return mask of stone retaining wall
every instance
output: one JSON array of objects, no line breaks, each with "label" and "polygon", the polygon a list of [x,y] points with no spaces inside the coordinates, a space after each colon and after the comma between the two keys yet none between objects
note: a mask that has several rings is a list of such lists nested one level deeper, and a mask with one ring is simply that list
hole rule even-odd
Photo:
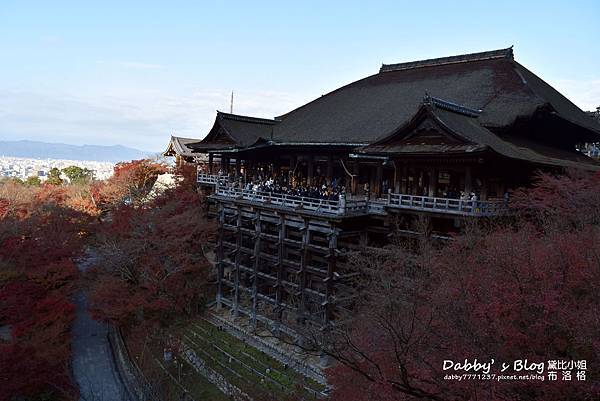
[{"label": "stone retaining wall", "polygon": [[131,401],[163,401],[156,390],[155,391],[136,365],[135,367],[129,356],[126,346],[120,333],[118,330],[111,326],[109,327],[108,338],[117,370],[124,385],[127,390],[129,397]]}]

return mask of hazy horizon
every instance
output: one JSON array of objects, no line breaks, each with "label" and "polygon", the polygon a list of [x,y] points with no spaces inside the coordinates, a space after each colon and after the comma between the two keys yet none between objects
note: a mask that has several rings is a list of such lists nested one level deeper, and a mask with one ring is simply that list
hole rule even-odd
[{"label": "hazy horizon", "polygon": [[217,109],[228,112],[231,90],[235,92],[234,113],[273,118],[343,85],[376,73],[381,64],[424,59],[514,46],[515,59],[556,88],[583,110],[594,110],[600,103],[600,50],[593,41],[600,36],[600,2],[589,1],[564,3],[507,1],[501,4],[465,3],[460,7],[444,2],[429,2],[425,10],[421,4],[384,1],[365,6],[357,2],[315,2],[312,6],[274,2],[249,3],[237,2],[199,4],[183,1],[158,4],[136,1],[124,3],[111,0],[94,5],[65,1],[52,2],[8,0],[0,6],[0,51],[7,56],[0,66],[0,140],[23,139],[79,145],[122,145],[154,153],[166,149],[170,134],[201,139],[211,127]]}]

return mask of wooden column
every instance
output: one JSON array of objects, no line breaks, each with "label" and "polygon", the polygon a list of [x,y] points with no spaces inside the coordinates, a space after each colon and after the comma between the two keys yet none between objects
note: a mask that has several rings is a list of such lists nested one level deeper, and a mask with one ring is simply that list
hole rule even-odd
[{"label": "wooden column", "polygon": [[290,158],[290,163],[289,167],[290,172],[288,178],[289,180],[288,184],[291,185],[292,183],[293,176],[295,172],[295,170],[297,163],[297,156],[295,155],[291,155]]},{"label": "wooden column", "polygon": [[221,158],[222,162],[222,168],[224,172],[224,174],[228,175],[230,171],[230,161],[229,157],[223,157]]},{"label": "wooden column", "polygon": [[212,153],[209,153],[209,164],[208,162],[209,168],[209,174],[213,174],[213,159],[214,157]]},{"label": "wooden column", "polygon": [[481,186],[480,200],[484,200],[483,201],[487,200],[488,186],[488,182],[486,178],[485,177],[481,177],[482,187]]},{"label": "wooden column", "polygon": [[359,176],[359,162],[355,160],[354,162],[353,160],[353,170],[352,174],[355,176],[352,178],[351,187],[351,191],[353,195],[357,195],[358,190]]},{"label": "wooden column", "polygon": [[224,268],[223,264],[224,252],[223,246],[224,228],[224,207],[220,202],[218,205],[218,237],[217,260],[217,294],[216,296],[217,308],[220,309],[222,305],[223,272]]},{"label": "wooden column", "polygon": [[282,281],[284,280],[285,276],[285,267],[284,260],[286,256],[285,253],[285,243],[287,227],[286,228],[285,215],[280,213],[279,217],[278,250],[277,276],[276,289],[276,299],[277,307],[280,308],[282,303],[283,291]]},{"label": "wooden column", "polygon": [[241,160],[238,155],[238,157],[236,157],[235,172],[235,176],[238,177],[241,175]]},{"label": "wooden column", "polygon": [[336,261],[337,239],[337,230],[335,226],[332,226],[332,231],[329,237],[329,250],[326,283],[326,290],[325,309],[324,320],[325,324],[329,323],[333,317],[333,312],[334,304],[333,306],[334,283],[334,273],[336,269]]},{"label": "wooden column", "polygon": [[437,193],[438,179],[438,174],[439,174],[437,169],[430,169],[428,172],[429,176],[428,189],[428,196],[433,197],[435,197]]},{"label": "wooden column", "polygon": [[300,276],[299,295],[300,297],[298,311],[299,323],[304,324],[305,308],[305,293],[307,277],[307,268],[309,257],[309,246],[310,238],[309,223],[307,219],[304,219],[304,224],[303,231],[301,252],[300,269]]},{"label": "wooden column", "polygon": [[374,189],[373,193],[376,198],[381,196],[381,189],[383,172],[383,168],[382,164],[378,160],[377,164]]},{"label": "wooden column", "polygon": [[307,185],[311,186],[313,181],[314,167],[314,157],[315,156],[311,155],[308,157],[307,166]]},{"label": "wooden column", "polygon": [[332,155],[328,155],[327,163],[326,176],[326,181],[328,185],[332,185],[331,184],[333,180],[333,159]]},{"label": "wooden column", "polygon": [[408,194],[408,183],[409,179],[408,174],[408,166],[404,163],[403,162],[402,171],[401,184],[401,188],[400,192],[404,194]]},{"label": "wooden column", "polygon": [[247,180],[254,182],[255,180],[255,167],[256,165],[254,159],[251,159],[246,162],[247,164],[247,170],[248,170],[246,174],[246,181],[249,181]]},{"label": "wooden column", "polygon": [[472,191],[472,170],[471,166],[467,165],[465,169],[465,191],[468,196]]},{"label": "wooden column", "polygon": [[235,263],[234,289],[233,312],[233,316],[236,317],[239,315],[240,287],[240,266],[242,254],[241,247],[242,249],[242,241],[243,237],[242,228],[242,211],[239,205],[238,205],[236,210],[237,214],[236,225],[236,240]]},{"label": "wooden column", "polygon": [[256,330],[257,312],[257,305],[258,283],[258,272],[260,260],[261,227],[261,221],[260,210],[257,210],[255,216],[255,238],[254,253],[253,276],[252,299],[252,324],[253,330]]},{"label": "wooden column", "polygon": [[273,168],[275,176],[279,177],[281,174],[281,165],[279,160],[276,160],[274,163]]},{"label": "wooden column", "polygon": [[395,160],[394,165],[394,178],[393,191],[396,193],[400,193],[401,191],[402,175],[402,171],[403,165]]}]

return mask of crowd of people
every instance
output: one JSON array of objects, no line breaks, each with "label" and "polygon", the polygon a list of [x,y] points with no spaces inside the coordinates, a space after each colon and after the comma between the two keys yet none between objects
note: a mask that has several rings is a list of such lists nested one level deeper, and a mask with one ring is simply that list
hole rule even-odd
[{"label": "crowd of people", "polygon": [[[288,177],[281,176],[269,177],[263,177],[259,175],[251,179],[245,180],[241,177],[226,176],[221,172],[218,173],[225,179],[222,183],[231,188],[240,189],[257,193],[260,192],[318,199],[337,201],[340,199],[340,195],[345,193],[346,189],[339,178],[333,178],[330,182],[323,177],[319,176],[313,178],[311,184],[308,184],[306,178]],[[459,199],[463,201],[469,201],[478,202],[480,199],[476,192],[459,191],[458,189],[448,188],[437,195],[445,198],[454,199]],[[364,183],[363,192],[366,197],[370,197],[371,191],[368,183]],[[505,203],[508,203],[508,192],[504,196]],[[386,181],[383,188],[387,187]]]},{"label": "crowd of people", "polygon": [[253,181],[249,180],[244,183],[242,180],[235,180],[229,183],[230,186],[237,189],[242,189],[255,192],[266,192],[274,194],[278,194],[327,200],[338,201],[341,194],[345,192],[345,187],[338,185],[339,180],[335,178],[329,184],[324,180],[315,179],[316,183],[309,185],[304,181],[300,182],[292,182],[270,178],[264,180],[260,177]]}]

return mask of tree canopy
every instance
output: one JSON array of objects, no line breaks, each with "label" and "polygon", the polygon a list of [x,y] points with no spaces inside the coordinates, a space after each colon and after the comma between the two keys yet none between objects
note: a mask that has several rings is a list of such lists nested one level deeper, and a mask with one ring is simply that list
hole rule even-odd
[{"label": "tree canopy", "polygon": [[79,184],[84,183],[90,181],[93,177],[93,171],[88,169],[73,165],[62,169],[61,172],[66,176],[67,176],[71,184]]}]

